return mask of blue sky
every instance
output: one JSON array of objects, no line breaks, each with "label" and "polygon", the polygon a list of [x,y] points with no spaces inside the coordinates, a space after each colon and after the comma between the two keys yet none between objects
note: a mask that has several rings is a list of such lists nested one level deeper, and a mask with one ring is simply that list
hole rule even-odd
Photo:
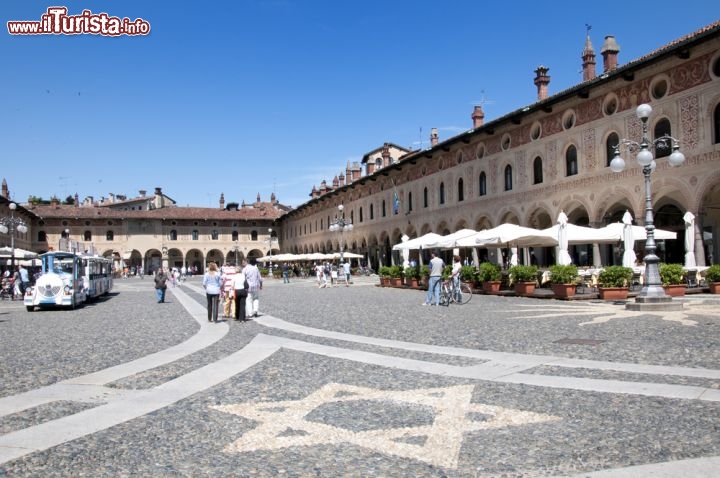
[{"label": "blue sky", "polygon": [[[0,78],[0,176],[7,179],[13,200],[25,202],[30,194],[42,197],[136,195],[141,188],[152,192],[157,186],[183,206],[216,206],[221,192],[227,201],[254,201],[258,192],[265,201],[274,190],[281,203],[297,206],[308,200],[312,186],[332,177],[386,141],[410,148],[426,147],[431,127],[438,127],[441,141],[471,127],[472,106],[483,99],[487,122],[537,100],[533,69],[542,64],[550,68],[550,95],[581,82],[581,55],[588,23],[600,73],[602,69],[600,50],[605,35],[614,35],[621,48],[619,60],[622,65],[718,19],[705,1],[657,2],[486,2],[469,0],[427,1],[250,0],[226,1],[73,1],[45,3],[32,0],[4,0],[0,6],[2,71]],[[7,33],[6,21],[39,20],[49,7],[60,5],[76,16],[84,10],[133,19],[141,17],[152,25],[148,36],[51,35],[17,36]]]}]

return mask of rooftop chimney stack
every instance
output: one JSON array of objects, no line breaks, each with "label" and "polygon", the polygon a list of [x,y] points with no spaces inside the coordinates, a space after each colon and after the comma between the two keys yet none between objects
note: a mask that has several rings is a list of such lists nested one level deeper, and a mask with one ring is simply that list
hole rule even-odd
[{"label": "rooftop chimney stack", "polygon": [[548,97],[548,86],[550,82],[550,76],[547,75],[549,68],[541,65],[535,70],[536,76],[534,82],[537,87],[538,95],[538,100],[541,101]]},{"label": "rooftop chimney stack", "polygon": [[603,57],[604,63],[604,67],[603,71],[608,72],[617,69],[618,63],[618,55],[620,48],[616,41],[614,36],[609,35],[605,37],[605,40],[601,49],[601,53]]},{"label": "rooftop chimney stack", "polygon": [[473,129],[478,129],[483,125],[485,116],[482,106],[478,105],[474,107],[471,117],[473,121]]},{"label": "rooftop chimney stack", "polygon": [[430,141],[431,147],[437,146],[438,142],[438,129],[436,128],[431,128]]}]

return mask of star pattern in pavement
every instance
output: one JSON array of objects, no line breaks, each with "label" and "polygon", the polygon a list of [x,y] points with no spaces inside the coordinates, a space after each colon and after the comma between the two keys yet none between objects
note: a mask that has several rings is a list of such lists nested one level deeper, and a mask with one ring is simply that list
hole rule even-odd
[{"label": "star pattern in pavement", "polygon": [[[334,383],[329,383],[301,400],[266,402],[251,402],[211,406],[215,410],[236,415],[259,422],[258,426],[224,448],[227,453],[263,450],[276,450],[288,447],[346,443],[386,454],[390,454],[448,468],[457,468],[464,433],[468,432],[549,422],[561,419],[555,416],[470,402],[474,386],[468,385],[400,391],[375,389]],[[358,431],[353,431],[341,426],[309,420],[307,416],[318,407],[328,404],[357,401],[377,401],[379,406],[388,402],[431,409],[435,416],[430,425],[409,426]]]}]

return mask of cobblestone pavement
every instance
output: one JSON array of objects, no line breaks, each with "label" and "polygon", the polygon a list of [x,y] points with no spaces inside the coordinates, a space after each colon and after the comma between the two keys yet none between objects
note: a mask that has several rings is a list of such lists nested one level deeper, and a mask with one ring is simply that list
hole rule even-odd
[{"label": "cobblestone pavement", "polygon": [[376,287],[377,278],[357,278],[352,286],[318,289],[312,280],[268,281],[260,296],[260,316],[247,322],[208,323],[199,277],[168,290],[167,303],[156,304],[151,281],[134,278],[116,281],[115,291],[108,297],[75,310],[26,311],[20,302],[0,302],[0,476],[94,476],[405,477],[718,476],[720,457],[720,300],[706,294],[685,297],[683,312],[658,314],[626,311],[623,305],[596,301],[562,301],[476,295],[467,306],[422,307],[425,292]]}]

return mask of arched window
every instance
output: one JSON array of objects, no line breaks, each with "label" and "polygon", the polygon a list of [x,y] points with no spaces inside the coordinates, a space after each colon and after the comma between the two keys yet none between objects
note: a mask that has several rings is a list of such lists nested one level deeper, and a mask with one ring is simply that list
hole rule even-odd
[{"label": "arched window", "polygon": [[251,240],[253,241],[257,241],[258,239],[258,232],[256,230],[252,230],[254,231],[251,231]]},{"label": "arched window", "polygon": [[83,232],[83,240],[87,242],[92,241],[92,235],[91,231],[87,230]]},{"label": "arched window", "polygon": [[[669,121],[667,118],[663,118],[656,123],[654,130],[654,138],[656,139],[666,135],[671,136],[671,126]],[[668,143],[668,147],[664,148],[660,147],[656,148],[655,155],[658,159],[659,158],[665,157],[670,155],[672,151],[672,143]]]},{"label": "arched window", "polygon": [[45,231],[38,231],[37,240],[39,242],[46,242],[47,240],[47,236]]},{"label": "arched window", "polygon": [[381,217],[386,217],[386,202],[383,198],[381,205]]},{"label": "arched window", "polygon": [[359,222],[363,222],[363,209],[361,206],[359,209]]},{"label": "arched window", "polygon": [[439,204],[441,204],[441,205],[445,203],[445,191],[444,182],[442,182],[440,183],[439,192]]},{"label": "arched window", "polygon": [[106,240],[109,241],[113,241],[114,239],[114,233],[112,230],[108,230],[106,233]]},{"label": "arched window", "polygon": [[504,174],[504,181],[505,191],[509,191],[512,190],[513,186],[512,168],[509,164],[505,167]]},{"label": "arched window", "polygon": [[193,241],[195,241],[199,240],[199,231],[197,230],[192,230],[191,237]]},{"label": "arched window", "polygon": [[615,149],[619,144],[619,137],[617,133],[614,132],[609,134],[606,143],[606,167],[609,167],[612,160],[615,156]]},{"label": "arched window", "polygon": [[413,199],[412,192],[408,192],[408,212],[412,212],[413,208]]},{"label": "arched window", "polygon": [[487,193],[487,184],[486,175],[484,171],[480,173],[478,183],[478,192],[479,196],[485,196]]},{"label": "arched window", "polygon": [[464,201],[464,182],[462,178],[459,178],[457,187],[458,189],[457,195],[458,199],[458,203]]},{"label": "arched window", "polygon": [[238,231],[232,231],[231,238],[232,241],[238,241],[239,237],[239,235]]},{"label": "arched window", "polygon": [[177,232],[176,230],[173,230],[169,231],[168,239],[172,241],[177,241]]},{"label": "arched window", "polygon": [[713,137],[714,144],[720,143],[720,104],[717,104],[714,110],[713,119],[714,139]]},{"label": "arched window", "polygon": [[578,174],[577,154],[577,150],[574,145],[570,145],[567,150],[565,155],[566,165],[566,176],[570,176]]},{"label": "arched window", "polygon": [[426,186],[423,191],[423,207],[426,208],[428,207],[428,190]]},{"label": "arched window", "polygon": [[370,212],[369,210],[370,216],[370,220],[373,220],[374,218],[374,205],[372,204],[370,204]]},{"label": "arched window", "polygon": [[533,184],[539,184],[543,183],[543,177],[542,160],[539,156],[534,159],[533,164]]}]

